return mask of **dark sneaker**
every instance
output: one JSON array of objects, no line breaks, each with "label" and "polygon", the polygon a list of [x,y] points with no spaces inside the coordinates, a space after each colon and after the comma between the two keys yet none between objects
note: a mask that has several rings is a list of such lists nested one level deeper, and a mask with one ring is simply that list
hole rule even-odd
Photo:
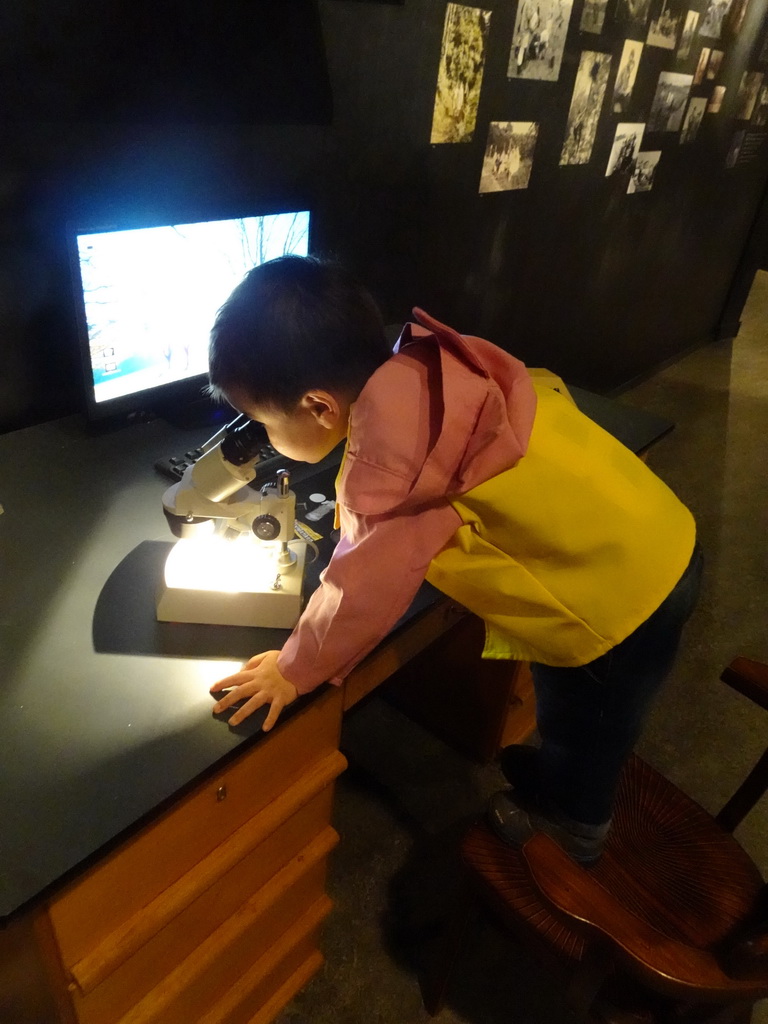
[{"label": "dark sneaker", "polygon": [[511,846],[519,848],[537,832],[543,832],[555,840],[573,861],[587,865],[596,862],[601,855],[605,839],[610,827],[610,822],[603,825],[593,826],[575,822],[559,814],[548,817],[532,806],[525,808],[516,801],[512,792],[506,790],[496,793],[490,800],[487,813],[489,825],[498,837]]}]

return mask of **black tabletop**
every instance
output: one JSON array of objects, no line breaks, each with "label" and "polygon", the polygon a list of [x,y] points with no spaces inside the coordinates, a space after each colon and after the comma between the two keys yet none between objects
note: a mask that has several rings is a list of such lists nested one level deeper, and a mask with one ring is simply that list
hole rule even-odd
[{"label": "black tabletop", "polygon": [[569,386],[569,391],[575,402],[582,411],[637,454],[642,455],[654,444],[674,428],[673,422],[654,413],[634,408],[614,399],[604,397],[574,386]]},{"label": "black tabletop", "polygon": [[[290,631],[158,623],[155,619],[155,589],[172,540],[161,507],[162,492],[171,482],[156,473],[153,462],[202,442],[211,430],[182,431],[158,421],[100,435],[89,434],[80,419],[75,417],[0,436],[0,642],[0,917],[12,913],[246,744],[260,740],[264,713],[257,713],[235,729],[213,714],[208,686],[258,651],[280,647]],[[316,585],[318,567],[308,573],[308,586]],[[335,470],[325,470],[331,485]]]},{"label": "black tabletop", "polygon": [[[169,483],[154,470],[155,461],[196,446],[208,436],[210,429],[180,430],[159,420],[92,435],[78,416],[0,436],[0,665],[0,918],[14,913],[70,875],[247,744],[260,741],[263,714],[257,713],[236,729],[212,715],[209,685],[258,651],[281,646],[289,631],[158,623],[155,619],[155,589],[171,540],[161,506],[162,493]],[[574,389],[578,405],[636,450],[643,450],[672,424]],[[295,490],[331,489],[336,467],[333,461],[295,474]],[[406,618],[419,614],[440,596],[426,583]],[[324,557],[330,556],[329,521],[323,530]],[[317,585],[318,565],[307,573],[307,590]]]}]

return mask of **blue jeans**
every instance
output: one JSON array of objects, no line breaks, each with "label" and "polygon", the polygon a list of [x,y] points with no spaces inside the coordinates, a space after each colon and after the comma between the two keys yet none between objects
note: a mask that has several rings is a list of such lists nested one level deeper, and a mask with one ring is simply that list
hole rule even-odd
[{"label": "blue jeans", "polygon": [[690,563],[680,580],[658,609],[625,640],[596,660],[576,668],[551,667],[536,663],[531,666],[536,696],[537,724],[541,740],[537,761],[537,787],[541,801],[575,821],[595,826],[609,821],[621,770],[638,738],[653,699],[672,666],[684,626],[697,602],[703,564],[701,549],[697,543]]}]

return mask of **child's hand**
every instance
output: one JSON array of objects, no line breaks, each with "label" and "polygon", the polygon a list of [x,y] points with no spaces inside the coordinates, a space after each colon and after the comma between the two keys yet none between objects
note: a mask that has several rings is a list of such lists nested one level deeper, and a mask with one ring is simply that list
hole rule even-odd
[{"label": "child's hand", "polygon": [[262,727],[263,731],[269,731],[275,723],[284,707],[293,702],[299,696],[295,686],[283,677],[277,667],[277,659],[280,652],[275,650],[262,653],[251,658],[241,671],[218,681],[211,686],[210,692],[215,693],[225,690],[229,691],[214,705],[213,712],[218,713],[247,697],[251,698],[231,716],[228,724],[235,726],[265,704],[270,704],[270,710]]}]

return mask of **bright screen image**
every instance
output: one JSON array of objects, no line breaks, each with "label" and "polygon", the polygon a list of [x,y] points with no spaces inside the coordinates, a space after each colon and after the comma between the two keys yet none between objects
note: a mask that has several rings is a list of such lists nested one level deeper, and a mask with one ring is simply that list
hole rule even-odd
[{"label": "bright screen image", "polygon": [[219,309],[250,268],[284,254],[307,255],[309,236],[309,212],[303,211],[255,217],[77,235],[77,246],[88,335],[95,402],[102,402],[208,372],[208,336]]}]

